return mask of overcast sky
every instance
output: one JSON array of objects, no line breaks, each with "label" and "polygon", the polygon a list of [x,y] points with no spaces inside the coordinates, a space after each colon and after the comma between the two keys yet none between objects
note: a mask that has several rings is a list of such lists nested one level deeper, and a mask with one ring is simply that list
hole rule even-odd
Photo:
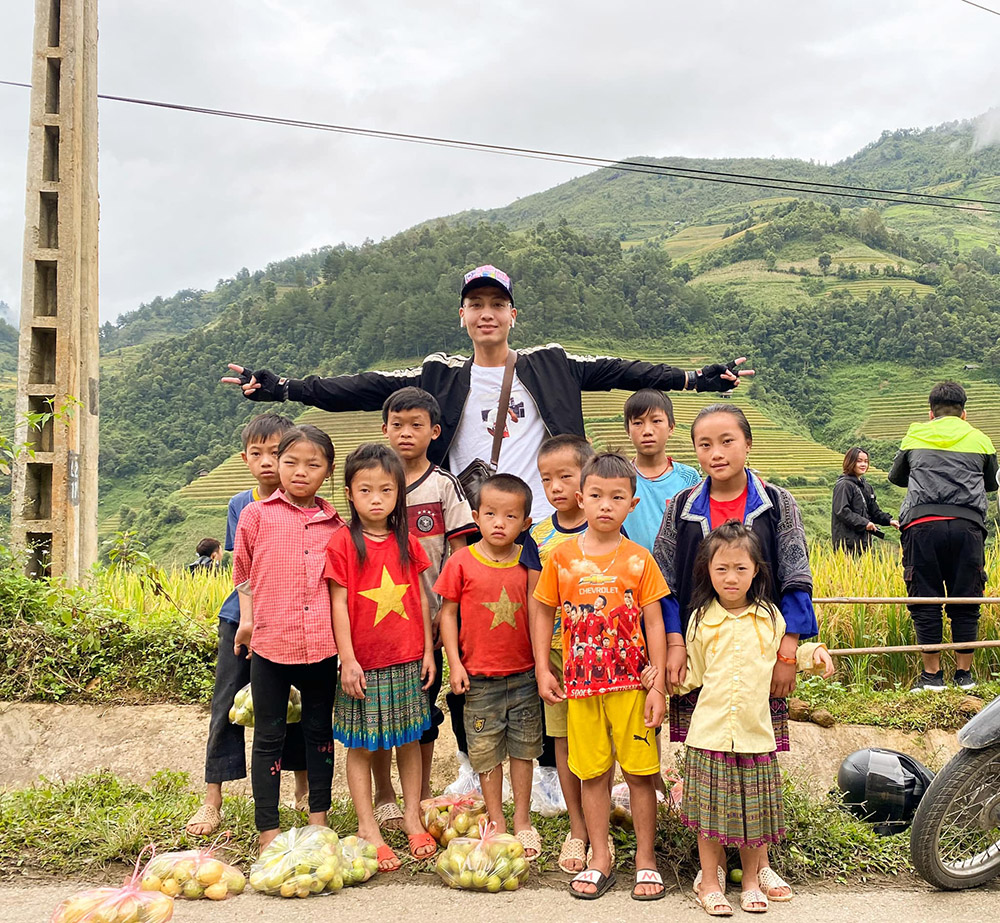
[{"label": "overcast sky", "polygon": [[[592,0],[507,1],[501,4],[433,0],[347,4],[305,0],[100,0],[100,92],[288,117],[606,156],[793,156],[832,162],[852,153],[888,128],[921,127],[977,115],[1000,103],[1000,19],[956,0],[702,0],[696,3],[642,0],[622,5]],[[188,287],[212,288],[217,279],[322,245],[382,238],[428,218],[464,209],[497,207],[576,175],[580,168],[227,120],[102,101],[100,107],[101,277],[102,319],[111,319],[147,300]],[[0,300],[19,305],[29,90],[0,87]],[[0,0],[0,79],[30,81],[33,1]]]}]

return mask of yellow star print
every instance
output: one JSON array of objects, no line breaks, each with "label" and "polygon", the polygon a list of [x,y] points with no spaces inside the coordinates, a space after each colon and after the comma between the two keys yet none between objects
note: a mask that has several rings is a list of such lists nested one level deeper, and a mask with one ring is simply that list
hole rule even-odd
[{"label": "yellow star print", "polygon": [[358,594],[373,601],[377,604],[377,609],[372,627],[377,626],[386,616],[393,612],[398,613],[404,620],[410,620],[401,602],[410,584],[394,584],[386,566],[383,566],[380,587],[362,591]]},{"label": "yellow star print", "polygon": [[482,605],[494,613],[494,617],[490,627],[491,630],[497,628],[500,624],[505,623],[516,629],[515,613],[522,607],[523,603],[515,603],[509,598],[505,586],[501,592],[501,596],[497,602],[484,602]]}]

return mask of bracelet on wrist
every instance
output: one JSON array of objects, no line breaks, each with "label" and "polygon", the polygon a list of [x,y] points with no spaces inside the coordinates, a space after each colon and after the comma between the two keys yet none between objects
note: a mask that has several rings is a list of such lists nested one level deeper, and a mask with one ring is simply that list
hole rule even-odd
[{"label": "bracelet on wrist", "polygon": [[666,694],[665,690],[663,690],[657,687],[653,686],[654,687],[651,687],[649,691],[655,691],[661,694],[664,698],[665,699],[666,698]]},{"label": "bracelet on wrist", "polygon": [[686,645],[682,643],[668,643],[668,648],[686,648]]},{"label": "bracelet on wrist", "polygon": [[797,661],[795,657],[790,658],[783,655],[779,652],[777,655],[777,660],[782,663],[790,665],[797,665]]}]

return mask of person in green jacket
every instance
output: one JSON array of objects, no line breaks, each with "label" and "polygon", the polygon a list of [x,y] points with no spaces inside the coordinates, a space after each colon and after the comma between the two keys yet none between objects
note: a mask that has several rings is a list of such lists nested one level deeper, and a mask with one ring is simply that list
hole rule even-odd
[{"label": "person in green jacket", "polygon": [[[908,489],[899,513],[902,541],[904,576],[909,597],[982,597],[986,582],[984,545],[986,533],[987,492],[998,490],[998,463],[992,440],[966,421],[966,392],[960,384],[948,380],[935,386],[929,394],[929,422],[911,423],[889,473],[889,482]],[[942,606],[933,604],[909,605],[918,644],[942,643]],[[954,643],[976,641],[978,631],[979,605],[947,605]],[[924,652],[922,672],[912,687],[914,691],[939,690],[945,688],[940,652]],[[957,651],[954,684],[964,689],[973,689],[972,650]]]}]

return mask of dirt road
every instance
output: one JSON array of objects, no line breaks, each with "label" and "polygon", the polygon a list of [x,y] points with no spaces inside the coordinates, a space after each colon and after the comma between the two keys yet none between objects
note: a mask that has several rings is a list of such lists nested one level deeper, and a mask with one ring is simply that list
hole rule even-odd
[{"label": "dirt road", "polygon": [[[578,901],[559,889],[533,883],[516,893],[491,895],[451,891],[432,880],[380,879],[329,897],[289,900],[247,893],[218,905],[209,901],[176,902],[174,923],[305,923],[335,918],[363,923],[375,919],[421,923],[441,923],[445,921],[516,920],[520,923],[616,923],[627,918],[631,923],[661,923],[666,919],[680,923],[699,923],[707,918],[686,894],[682,896],[675,888],[663,901],[640,903],[629,899],[628,881],[622,871],[617,888],[597,902]],[[871,920],[894,920],[909,923],[982,923],[996,918],[1000,900],[1000,883],[978,890],[954,893],[933,892],[923,884],[906,880],[855,889],[842,885],[813,886],[802,890],[791,904],[772,904],[769,918],[791,923],[847,923]],[[0,884],[0,919],[5,923],[47,923],[53,908],[76,887],[72,882],[21,887]],[[729,899],[737,902],[739,896],[730,888]]]}]

